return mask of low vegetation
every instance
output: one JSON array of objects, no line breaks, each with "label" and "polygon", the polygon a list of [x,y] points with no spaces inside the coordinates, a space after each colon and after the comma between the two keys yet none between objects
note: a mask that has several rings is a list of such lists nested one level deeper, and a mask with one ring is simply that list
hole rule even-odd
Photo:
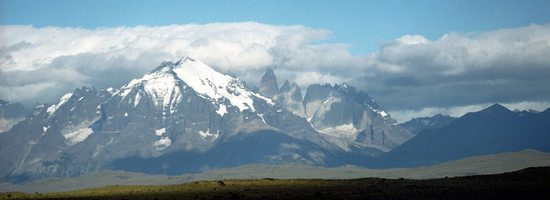
[{"label": "low vegetation", "polygon": [[372,199],[530,199],[543,197],[550,188],[550,167],[538,167],[514,172],[495,175],[487,175],[432,179],[427,180],[371,178],[342,180],[330,179],[269,179],[201,181],[174,185],[140,186],[112,186],[90,189],[52,193],[20,193],[16,192],[0,193],[0,199],[151,199],[239,199]]}]

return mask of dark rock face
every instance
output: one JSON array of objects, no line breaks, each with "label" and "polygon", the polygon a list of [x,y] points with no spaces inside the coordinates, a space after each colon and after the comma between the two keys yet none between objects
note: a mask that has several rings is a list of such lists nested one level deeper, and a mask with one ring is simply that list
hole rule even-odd
[{"label": "dark rock face", "polygon": [[309,87],[305,96],[303,106],[304,104],[305,115],[308,120],[315,128],[329,137],[347,138],[347,145],[352,146],[373,147],[385,151],[394,148],[414,136],[406,130],[399,127],[396,121],[377,104],[374,99],[365,93],[357,90],[353,87],[347,84],[337,85],[322,85],[314,84]]},{"label": "dark rock face", "polygon": [[447,125],[439,128],[427,129],[421,132],[414,138],[401,145],[371,164],[376,164],[377,167],[411,167],[434,164],[473,156],[531,149],[548,152],[550,151],[550,109],[540,113],[522,112],[513,112],[500,105],[496,104],[481,111],[466,114]]},{"label": "dark rock face", "polygon": [[302,101],[302,96],[301,89],[297,84],[296,82],[292,82],[292,85],[287,79],[281,87],[280,92],[282,94],[290,94],[284,99],[290,99],[288,100],[293,101],[297,102]]},{"label": "dark rock face", "polygon": [[289,110],[300,116],[304,116],[303,102],[301,88],[296,84],[298,83],[294,82],[290,83],[287,79],[281,87],[279,94],[277,94],[275,98],[277,102],[278,102],[283,106]]},{"label": "dark rock face", "polygon": [[241,137],[229,137],[221,139],[218,144],[203,152],[177,150],[155,157],[130,156],[116,160],[108,167],[112,169],[159,174],[168,174],[175,175],[187,172],[199,172],[213,168],[230,167],[240,165],[244,163],[269,163],[273,164],[296,163],[329,166],[342,163],[337,156],[313,143],[306,140],[302,140],[291,137],[283,133],[271,130],[261,130],[251,133],[242,135]]},{"label": "dark rock face", "polygon": [[259,93],[267,97],[273,98],[279,93],[279,89],[276,76],[275,75],[273,71],[274,70],[268,69],[262,77],[260,82],[260,86]]},{"label": "dark rock face", "polygon": [[[406,130],[400,127],[395,120],[378,105],[372,97],[365,93],[357,90],[353,87],[347,84],[337,85],[323,85],[315,84],[308,87],[305,97],[303,99],[301,89],[296,83],[286,80],[278,92],[271,96],[277,103],[293,113],[307,120],[308,123],[318,131],[323,138],[345,150],[350,151],[354,148],[358,148],[379,149],[371,155],[377,155],[379,151],[387,151],[399,145],[414,136]],[[267,82],[264,80],[276,80],[274,72],[268,69],[262,79],[261,83]],[[266,89],[266,83],[261,87]]]}]

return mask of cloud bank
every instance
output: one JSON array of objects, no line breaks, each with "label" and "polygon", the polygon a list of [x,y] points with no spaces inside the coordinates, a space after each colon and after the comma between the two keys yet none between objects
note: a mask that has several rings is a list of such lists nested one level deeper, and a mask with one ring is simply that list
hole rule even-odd
[{"label": "cloud bank", "polygon": [[[545,101],[550,99],[550,52],[550,26],[531,25],[523,28],[497,30],[489,32],[464,34],[454,33],[449,33],[434,41],[430,41],[419,35],[412,36],[406,35],[382,47],[380,51],[371,55],[369,61],[376,69],[372,76],[377,76],[374,82],[370,82],[373,86],[374,92],[383,98],[379,101],[387,101],[399,108],[421,108],[427,105],[442,107],[498,102],[507,103],[523,101]],[[378,73],[385,70],[386,74]]]},{"label": "cloud bank", "polygon": [[436,40],[431,41],[420,35],[405,35],[381,46],[379,51],[364,55],[352,55],[348,49],[349,44],[328,43],[323,40],[331,35],[329,30],[311,28],[299,25],[289,26],[270,25],[251,22],[237,23],[191,24],[150,27],[146,26],[88,29],[64,27],[0,26],[0,95],[2,99],[25,103],[52,102],[62,94],[84,85],[94,86],[100,88],[117,87],[153,69],[163,61],[175,60],[185,55],[201,60],[219,70],[239,77],[251,85],[257,85],[260,77],[266,68],[273,68],[281,81],[285,79],[295,80],[304,87],[312,83],[331,83],[348,82],[371,94],[383,106],[402,116],[420,115],[428,108],[447,109],[498,102],[505,103],[533,102],[529,105],[550,102],[550,25],[538,25],[476,33],[449,33]]}]

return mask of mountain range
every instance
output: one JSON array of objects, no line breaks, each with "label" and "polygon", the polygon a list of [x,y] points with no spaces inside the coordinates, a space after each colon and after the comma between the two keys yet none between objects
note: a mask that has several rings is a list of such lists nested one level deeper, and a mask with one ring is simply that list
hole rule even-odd
[{"label": "mountain range", "polygon": [[119,170],[144,173],[172,175],[205,171],[254,163],[258,164],[277,165],[292,163],[328,167],[351,165],[381,168],[429,165],[471,156],[532,148],[542,151],[549,151],[550,110],[539,113],[525,112],[513,112],[499,105],[457,118],[439,115],[429,118],[419,118],[399,125],[372,97],[348,84],[312,84],[303,92],[296,82],[285,80],[280,88],[274,70],[268,69],[261,78],[258,92],[253,91],[238,78],[221,73],[204,63],[189,57],[184,57],[176,62],[165,62],[140,78],[134,79],[119,88],[98,89],[87,87],[82,87],[64,95],[52,105],[37,105],[25,118],[0,135],[0,176],[3,180],[20,181],[48,177],[71,177],[102,170]]},{"label": "mountain range", "polygon": [[438,114],[431,117],[424,117],[414,118],[406,122],[400,124],[400,126],[406,129],[410,132],[416,135],[417,134],[427,129],[439,128],[447,125],[451,123],[455,120],[456,120],[456,117],[452,117],[447,115],[445,115]]},{"label": "mountain range", "polygon": [[372,167],[379,167],[383,168],[394,167],[410,167],[425,166],[468,157],[505,152],[512,152],[527,149],[533,149],[545,152],[550,152],[550,109],[540,112],[530,112],[526,111],[514,112],[499,104],[495,104],[487,108],[477,112],[468,113],[461,117],[453,120],[448,125],[436,128],[426,129],[410,140],[370,163]]},{"label": "mountain range", "polygon": [[397,123],[367,95],[347,85],[314,85],[309,87],[303,102],[304,110],[285,106],[302,100],[297,84],[284,84],[280,90],[276,85],[265,95],[253,92],[237,78],[217,72],[208,65],[187,56],[175,62],[165,62],[151,72],[116,89],[110,88],[103,90],[85,87],[63,95],[54,105],[37,105],[28,117],[0,136],[0,176],[15,180],[48,177],[77,176],[86,172],[107,169],[169,174],[177,174],[239,165],[249,163],[299,163],[324,166],[337,166],[347,164],[361,165],[369,158],[387,151],[413,137],[408,131],[399,127]]},{"label": "mountain range", "polygon": [[413,137],[411,133],[405,129],[400,127],[396,121],[383,109],[378,105],[374,99],[367,94],[358,90],[346,83],[333,85],[327,84],[322,85],[318,84],[313,84],[308,87],[304,97],[302,97],[301,89],[296,82],[291,82],[286,80],[280,89],[278,89],[276,76],[272,70],[268,69],[261,79],[260,86],[260,94],[273,99],[279,104],[296,115],[305,118],[316,131],[325,139],[347,151],[359,148],[369,148],[379,150],[371,155],[377,155],[388,151]]}]

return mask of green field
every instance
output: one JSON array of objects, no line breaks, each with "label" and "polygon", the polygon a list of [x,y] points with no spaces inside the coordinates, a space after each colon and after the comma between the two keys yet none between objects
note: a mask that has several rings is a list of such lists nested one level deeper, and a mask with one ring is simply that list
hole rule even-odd
[{"label": "green field", "polygon": [[418,180],[410,179],[388,179],[376,178],[354,179],[262,179],[202,181],[173,185],[145,186],[111,186],[92,189],[52,193],[0,193],[0,199],[532,199],[547,198],[546,194],[550,189],[550,167],[539,167],[537,168],[530,168],[514,172],[494,175],[484,175],[448,178]]},{"label": "green field", "polygon": [[218,169],[196,174],[186,174],[175,176],[155,175],[117,171],[104,171],[88,173],[80,177],[38,180],[21,184],[0,183],[0,192],[18,191],[30,193],[40,192],[41,193],[74,190],[89,188],[95,188],[112,185],[168,185],[185,183],[204,180],[243,179],[261,179],[265,178],[286,179],[354,179],[372,177],[394,179],[404,178],[409,179],[431,179],[445,177],[505,173],[531,167],[550,166],[550,153],[539,152],[532,150],[523,151],[473,157],[431,166],[412,168],[380,169],[369,169],[353,166],[346,166],[334,168],[327,168],[312,166],[292,164],[275,166],[254,164],[224,169]]}]

